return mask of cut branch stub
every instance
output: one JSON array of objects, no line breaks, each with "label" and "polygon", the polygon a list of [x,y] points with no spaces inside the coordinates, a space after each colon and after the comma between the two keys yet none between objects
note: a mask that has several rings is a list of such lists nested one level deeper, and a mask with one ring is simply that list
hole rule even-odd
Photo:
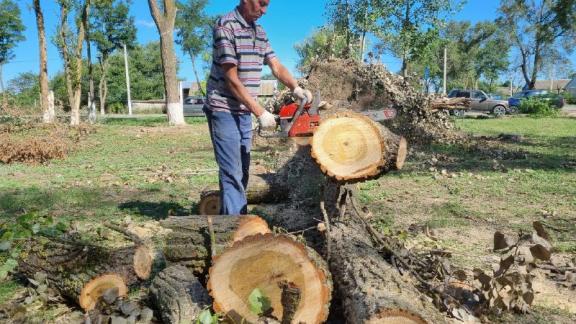
[{"label": "cut branch stub", "polygon": [[79,305],[86,311],[93,310],[98,301],[107,290],[112,289],[118,289],[117,296],[119,297],[126,296],[128,290],[123,279],[119,276],[114,274],[107,274],[95,278],[88,282],[82,289],[79,298]]},{"label": "cut branch stub", "polygon": [[301,290],[301,299],[292,318],[292,323],[323,323],[327,318],[332,288],[332,282],[326,264],[317,253],[289,237],[284,235],[265,234],[248,237],[241,241],[236,243],[215,259],[210,271],[208,286],[209,291],[214,301],[213,306],[215,311],[223,313],[234,321],[239,322],[243,319],[249,322],[254,322],[258,321],[258,315],[251,312],[249,304],[249,295],[257,288],[269,299],[273,316],[279,319],[283,318],[282,292],[286,282],[290,282],[295,287]]},{"label": "cut branch stub", "polygon": [[324,119],[316,130],[313,137],[311,154],[324,173],[340,182],[352,182],[361,181],[376,177],[385,172],[402,168],[406,157],[407,147],[406,141],[403,137],[395,135],[387,129],[363,115],[348,111],[337,113]]}]

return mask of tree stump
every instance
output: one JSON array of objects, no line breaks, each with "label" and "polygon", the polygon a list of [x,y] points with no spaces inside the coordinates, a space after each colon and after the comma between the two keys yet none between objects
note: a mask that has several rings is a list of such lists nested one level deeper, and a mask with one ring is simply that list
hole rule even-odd
[{"label": "tree stump", "polygon": [[[256,322],[260,316],[251,312],[249,305],[249,296],[257,287],[268,300],[271,307],[269,316],[278,319],[283,319],[284,315],[292,317],[292,323],[321,323],[326,320],[331,297],[332,285],[331,277],[326,264],[316,252],[286,235],[263,234],[248,237],[236,243],[216,258],[209,274],[208,289],[214,301],[213,306],[216,311],[224,314],[238,324],[243,319],[249,322]],[[286,298],[286,285],[292,290],[299,290],[299,298]],[[298,305],[285,305],[281,302],[283,294],[285,303],[289,300],[299,300]]]},{"label": "tree stump", "polygon": [[163,322],[175,324],[194,323],[194,321],[202,310],[210,305],[210,297],[205,289],[191,271],[185,267],[180,265],[173,265],[160,272],[154,279],[151,285],[150,290],[151,296],[161,315]]},{"label": "tree stump", "polygon": [[31,239],[25,246],[19,262],[19,271],[29,278],[33,278],[37,272],[46,273],[49,284],[57,290],[64,296],[69,298],[77,303],[85,310],[92,310],[104,291],[117,287],[119,296],[125,295],[129,286],[149,277],[153,261],[151,249],[143,245],[136,245],[118,249],[112,249],[96,246],[89,246],[75,242],[61,242],[45,238]]},{"label": "tree stump", "polygon": [[200,216],[170,217],[161,221],[161,225],[172,230],[165,240],[164,254],[166,259],[169,263],[176,263],[187,266],[196,276],[204,276],[209,268],[211,257],[220,253],[235,242],[241,240],[246,236],[269,233],[270,231],[266,222],[258,216],[244,215],[245,216],[214,215],[216,216]]},{"label": "tree stump", "polygon": [[[287,186],[281,177],[275,174],[250,174],[246,191],[247,204],[272,203],[279,202],[288,199],[288,195],[289,191]],[[202,192],[199,204],[199,214],[204,215],[218,215],[220,212],[220,191],[213,189]]]},{"label": "tree stump", "polygon": [[407,153],[407,142],[403,137],[395,135],[387,129],[363,115],[348,111],[336,113],[329,117],[323,118],[321,124],[316,130],[312,139],[312,156],[320,167],[323,173],[339,182],[357,182],[377,177],[388,171],[402,169]]}]

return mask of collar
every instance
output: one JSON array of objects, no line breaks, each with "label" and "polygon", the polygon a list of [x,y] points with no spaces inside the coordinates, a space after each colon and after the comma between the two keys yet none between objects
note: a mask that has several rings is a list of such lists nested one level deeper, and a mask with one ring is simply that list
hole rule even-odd
[{"label": "collar", "polygon": [[237,6],[234,11],[234,15],[236,19],[242,26],[242,27],[247,28],[251,27],[254,28],[256,27],[256,24],[254,23],[251,24],[247,23],[243,16],[240,14],[239,9]]}]

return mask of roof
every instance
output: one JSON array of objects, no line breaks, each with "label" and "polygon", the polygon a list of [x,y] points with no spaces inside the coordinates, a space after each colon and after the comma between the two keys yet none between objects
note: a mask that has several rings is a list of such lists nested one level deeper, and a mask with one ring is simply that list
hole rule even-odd
[{"label": "roof", "polygon": [[[552,80],[552,89],[555,90],[561,90],[565,88],[567,84],[572,80],[569,79],[560,79],[556,80]],[[534,89],[541,90],[549,90],[550,88],[551,80],[537,80],[534,85]]]}]

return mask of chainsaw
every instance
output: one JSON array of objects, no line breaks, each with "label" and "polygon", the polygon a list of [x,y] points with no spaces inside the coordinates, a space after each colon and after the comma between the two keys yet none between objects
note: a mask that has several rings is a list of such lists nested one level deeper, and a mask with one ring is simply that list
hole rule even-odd
[{"label": "chainsaw", "polygon": [[[317,92],[310,104],[303,100],[299,103],[294,102],[281,107],[279,113],[276,117],[278,123],[280,127],[279,131],[265,131],[260,128],[258,132],[261,137],[311,137],[316,129],[320,124],[321,120],[319,110],[321,101],[319,92]],[[381,110],[368,110],[361,113],[375,121],[379,121],[392,119],[396,117],[397,111],[395,108],[386,108]]]}]

